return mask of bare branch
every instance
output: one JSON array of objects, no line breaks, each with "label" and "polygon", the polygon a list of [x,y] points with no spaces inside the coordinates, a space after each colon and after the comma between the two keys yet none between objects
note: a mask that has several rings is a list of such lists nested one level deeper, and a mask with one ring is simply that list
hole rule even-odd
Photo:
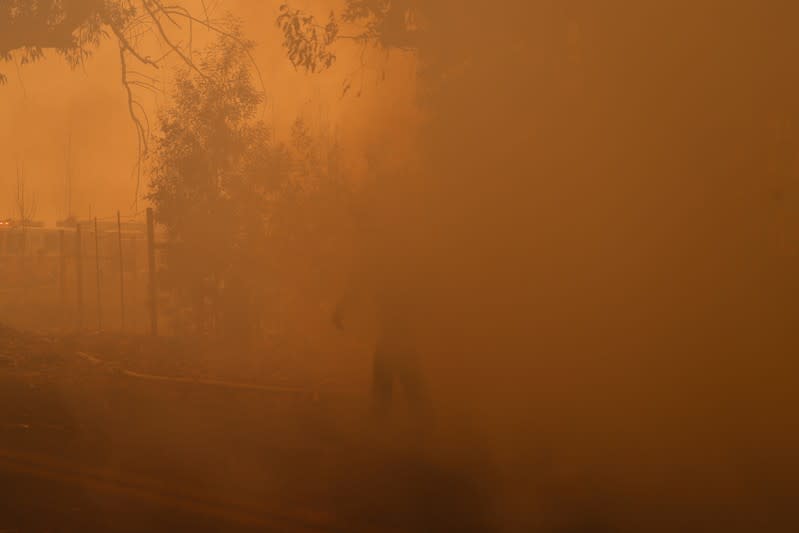
[{"label": "bare branch", "polygon": [[180,15],[187,19],[189,23],[189,57],[193,57],[193,29],[194,19],[187,10],[181,6],[172,6],[168,9],[158,0],[152,0],[159,6],[159,10],[165,14],[177,27],[180,27],[171,15]]},{"label": "bare branch", "polygon": [[121,48],[131,53],[131,55],[144,64],[149,65],[157,69],[159,68],[158,64],[148,57],[141,56],[133,47],[118,28],[114,25],[111,25],[111,28],[118,40]]},{"label": "bare branch", "polygon": [[209,14],[205,0],[201,0],[202,7],[204,12],[205,18],[206,23],[210,24]]},{"label": "bare branch", "polygon": [[[138,199],[141,177],[141,164],[148,151],[147,142],[147,132],[150,130],[145,130],[144,126],[135,111],[134,106],[138,105],[141,108],[140,104],[135,101],[129,80],[127,74],[127,64],[125,54],[127,48],[120,44],[120,49],[121,81],[126,90],[128,103],[129,114],[136,128],[137,136],[137,150],[138,154],[136,166],[136,199]],[[146,112],[144,115],[146,121]]]},{"label": "bare branch", "polygon": [[144,0],[142,4],[147,12],[149,13],[155,26],[164,42],[183,60],[185,64],[203,78],[208,78],[194,63],[190,58],[185,55],[178,45],[172,42],[164,29],[162,24],[155,10],[151,6],[151,2],[157,6],[160,5],[150,0]]},{"label": "bare branch", "polygon": [[20,224],[23,228],[33,221],[36,215],[38,204],[38,199],[35,192],[30,202],[27,201],[25,187],[26,183],[24,169],[24,162],[21,166],[18,158],[16,164],[16,186],[17,192],[15,201]]},{"label": "bare branch", "polygon": [[159,87],[143,81],[133,80],[129,80],[128,83],[132,86],[137,86],[155,93],[161,92]]},{"label": "bare branch", "polygon": [[136,101],[132,102],[138,107],[142,114],[142,116],[144,120],[146,128],[146,131],[151,131],[149,119],[149,117],[146,111],[143,106],[140,102],[136,100]]},{"label": "bare branch", "polygon": [[230,39],[243,47],[258,77],[261,90],[265,92],[265,84],[260,70],[252,54],[246,44],[241,38],[234,34],[223,30],[218,26],[213,24],[207,19],[204,21],[193,16],[186,10],[177,6],[164,6],[163,10],[171,11],[176,15],[185,17],[205,27],[209,30],[216,33],[221,36]]},{"label": "bare branch", "polygon": [[140,77],[144,78],[152,83],[159,81],[156,77],[148,75],[142,72],[135,70],[129,69],[128,71],[128,75],[140,76]]}]

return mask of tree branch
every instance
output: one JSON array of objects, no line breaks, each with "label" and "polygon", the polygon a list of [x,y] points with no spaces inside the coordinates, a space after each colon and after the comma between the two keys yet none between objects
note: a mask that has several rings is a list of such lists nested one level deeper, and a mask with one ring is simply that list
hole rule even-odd
[{"label": "tree branch", "polygon": [[121,48],[131,53],[131,55],[144,64],[149,65],[157,69],[159,68],[158,63],[148,58],[139,54],[115,25],[110,25],[111,28],[118,40]]},{"label": "tree branch", "polygon": [[178,45],[173,43],[166,33],[155,10],[152,9],[151,2],[153,3],[161,9],[159,4],[150,0],[143,0],[142,4],[147,12],[149,13],[156,28],[164,41],[184,62],[190,68],[202,77],[207,79],[207,76],[201,71],[199,69],[190,58],[185,55]]}]

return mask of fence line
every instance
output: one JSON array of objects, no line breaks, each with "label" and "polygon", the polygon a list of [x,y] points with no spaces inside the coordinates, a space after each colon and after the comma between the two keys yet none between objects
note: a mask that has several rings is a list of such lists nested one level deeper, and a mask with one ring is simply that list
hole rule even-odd
[{"label": "fence line", "polygon": [[[96,329],[134,333],[147,321],[142,319],[151,309],[144,285],[140,286],[138,268],[149,266],[144,260],[149,239],[144,239],[143,223],[133,227],[118,214],[113,224],[103,224],[99,217],[90,224],[84,221],[71,228],[25,228],[0,228],[0,321],[33,328],[66,331],[83,331],[91,319],[96,318]],[[86,276],[92,273],[86,271],[85,264],[94,260],[95,298],[87,297]],[[107,319],[118,313],[119,321]],[[94,238],[94,246],[88,245],[87,239]],[[113,279],[118,279],[118,291],[114,286]]]}]

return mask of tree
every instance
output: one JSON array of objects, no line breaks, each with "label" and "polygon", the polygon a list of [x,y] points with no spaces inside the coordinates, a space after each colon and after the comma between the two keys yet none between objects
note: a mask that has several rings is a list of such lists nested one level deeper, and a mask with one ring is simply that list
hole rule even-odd
[{"label": "tree", "polygon": [[37,199],[35,193],[32,198],[26,198],[26,182],[24,168],[18,162],[16,171],[17,175],[16,186],[16,216],[21,227],[25,227],[33,224],[37,211]]},{"label": "tree", "polygon": [[268,251],[273,258],[270,274],[282,293],[290,302],[282,308],[304,309],[297,315],[318,313],[320,301],[331,300],[343,263],[347,261],[349,229],[346,225],[346,213],[352,201],[353,189],[341,164],[342,154],[338,144],[330,140],[325,131],[313,131],[302,118],[297,118],[292,128],[291,142],[287,148],[291,163],[289,176],[270,206],[270,226],[267,241]]},{"label": "tree", "polygon": [[101,36],[101,25],[105,19],[120,29],[132,13],[126,13],[121,2],[117,4],[104,2],[103,0],[69,0],[60,2],[52,0],[0,0],[0,59],[9,60],[13,51],[21,50],[23,54],[23,61],[34,60],[42,56],[42,49],[53,49],[76,61],[89,45],[96,44]]},{"label": "tree", "polygon": [[222,34],[225,27],[223,21],[212,20],[205,9],[203,18],[195,16],[180,4],[166,4],[160,0],[0,0],[0,60],[10,60],[16,51],[23,62],[33,61],[43,57],[44,50],[51,49],[64,56],[74,66],[90,55],[93,48],[111,33],[118,42],[123,54],[129,54],[142,64],[157,68],[164,58],[151,58],[142,49],[143,36],[148,33],[155,36],[156,41],[184,60],[188,64],[192,64],[191,35],[186,46],[170,35],[170,29],[181,29],[185,22],[191,34],[194,24]]},{"label": "tree", "polygon": [[166,283],[175,289],[182,302],[194,309],[198,330],[208,329],[209,304],[216,309],[217,318],[224,318],[224,310],[219,310],[222,294],[236,308],[238,323],[248,314],[249,299],[257,296],[253,281],[258,278],[263,267],[262,243],[266,230],[269,196],[279,187],[285,173],[282,153],[272,144],[266,125],[256,118],[256,111],[263,97],[253,84],[248,55],[253,45],[235,32],[233,39],[224,37],[201,55],[196,67],[179,69],[170,106],[161,112],[157,137],[151,159],[151,181],[148,199],[153,203],[157,220],[166,227],[168,235]]},{"label": "tree", "polygon": [[[240,39],[239,35],[228,30],[235,25],[230,19],[213,19],[203,1],[203,15],[194,15],[179,2],[166,3],[161,0],[0,0],[0,61],[18,60],[23,64],[43,58],[45,50],[53,50],[65,58],[72,67],[80,65],[105,38],[112,38],[118,43],[121,82],[127,94],[128,111],[136,130],[140,163],[148,152],[149,133],[149,120],[137,97],[140,91],[157,91],[152,71],[162,68],[168,56],[173,55],[188,68],[199,74],[192,45],[195,27],[202,28],[228,39]],[[159,50],[157,58],[148,54],[147,50]],[[0,85],[7,80],[6,76],[0,71]],[[138,188],[138,172],[136,198],[139,196]]]}]

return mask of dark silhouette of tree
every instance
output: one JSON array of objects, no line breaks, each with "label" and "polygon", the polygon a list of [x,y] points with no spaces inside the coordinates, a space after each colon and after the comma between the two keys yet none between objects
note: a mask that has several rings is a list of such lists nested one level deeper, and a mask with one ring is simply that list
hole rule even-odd
[{"label": "dark silhouette of tree", "polygon": [[[42,58],[45,50],[51,49],[66,57],[73,66],[78,64],[91,54],[92,48],[98,46],[102,39],[112,36],[118,41],[121,50],[142,64],[156,68],[161,64],[163,57],[152,58],[139,48],[145,34],[153,35],[162,46],[188,63],[192,64],[191,34],[195,25],[225,35],[225,21],[211,19],[206,9],[202,16],[195,16],[179,3],[166,4],[160,0],[0,0],[0,60],[10,60],[14,53],[18,53],[23,63]],[[175,29],[180,30],[187,29],[189,34],[188,42],[184,44],[172,34]]]},{"label": "dark silhouette of tree", "polygon": [[15,207],[19,225],[23,227],[28,226],[33,224],[35,219],[38,208],[38,204],[36,195],[26,197],[26,180],[24,167],[18,161],[16,171],[17,176],[16,181],[16,196]]},{"label": "dark silhouette of tree", "polygon": [[338,16],[332,11],[323,25],[315,16],[291,7],[288,3],[281,6],[277,22],[284,34],[284,45],[287,50],[288,57],[295,67],[302,68],[310,72],[316,72],[331,67],[337,57],[331,45],[340,40],[354,40],[365,46],[371,44],[378,44],[387,48],[416,49],[420,43],[420,17],[423,11],[421,3],[415,0],[403,0],[390,2],[386,0],[347,0],[344,10]]},{"label": "dark silhouette of tree", "polygon": [[23,62],[41,58],[43,49],[54,49],[72,61],[79,61],[91,45],[96,45],[102,35],[101,27],[105,21],[121,29],[132,14],[121,1],[117,4],[100,0],[66,0],[62,1],[48,0],[1,0],[0,5],[0,58],[9,59],[13,51],[21,49]]},{"label": "dark silhouette of tree", "polygon": [[156,218],[168,231],[166,284],[174,288],[184,303],[194,308],[200,330],[206,328],[208,306],[218,308],[221,293],[230,298],[235,292],[239,323],[246,316],[250,298],[255,296],[250,285],[263,267],[260,252],[266,231],[269,197],[281,184],[285,172],[282,153],[271,142],[268,130],[255,114],[264,96],[254,87],[248,54],[253,46],[233,30],[234,39],[224,37],[199,56],[195,67],[179,70],[170,106],[160,113],[159,129],[151,159],[151,189],[148,197],[154,205]]},{"label": "dark silhouette of tree", "polygon": [[[72,67],[82,64],[105,38],[114,39],[118,43],[121,82],[126,92],[128,111],[136,129],[140,163],[148,152],[149,120],[137,97],[138,91],[159,91],[151,71],[161,68],[168,56],[173,55],[196,73],[201,73],[195,61],[192,43],[195,28],[208,30],[230,40],[238,40],[241,36],[229,30],[234,23],[228,18],[224,19],[211,18],[204,1],[202,13],[192,13],[179,2],[166,3],[161,0],[0,0],[0,61],[18,60],[22,64],[42,59],[46,50],[53,50],[65,58]],[[157,57],[149,56],[147,50],[162,50]],[[0,84],[8,80],[0,70]]]}]

